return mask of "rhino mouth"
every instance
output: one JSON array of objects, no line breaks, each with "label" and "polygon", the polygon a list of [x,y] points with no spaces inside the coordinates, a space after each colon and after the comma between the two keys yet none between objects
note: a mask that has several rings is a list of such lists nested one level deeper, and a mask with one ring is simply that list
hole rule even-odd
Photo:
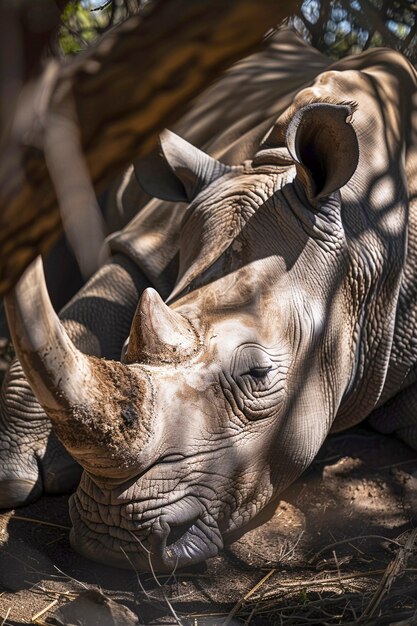
[{"label": "rhino mouth", "polygon": [[143,516],[143,523],[139,520],[129,522],[121,515],[120,526],[94,523],[88,513],[91,509],[91,503],[85,507],[76,494],[70,500],[70,514],[73,525],[70,536],[72,547],[83,556],[100,563],[126,569],[134,568],[143,571],[171,573],[178,568],[191,566],[216,556],[223,547],[223,539],[217,523],[195,498],[184,497],[172,505],[163,507],[159,514],[151,520],[146,519],[146,509]]},{"label": "rhino mouth", "polygon": [[216,523],[212,519],[208,521],[199,516],[186,520],[175,518],[170,522],[165,519],[161,519],[159,523],[164,532],[164,537],[161,546],[161,553],[163,557],[164,566],[169,569],[194,565],[217,555],[223,546],[223,539]]}]

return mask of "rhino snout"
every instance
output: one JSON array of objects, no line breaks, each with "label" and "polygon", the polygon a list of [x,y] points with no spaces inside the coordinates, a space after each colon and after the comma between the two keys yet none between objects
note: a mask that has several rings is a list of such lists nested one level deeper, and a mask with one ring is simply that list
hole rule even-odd
[{"label": "rhino snout", "polygon": [[134,568],[143,571],[166,572],[170,573],[180,567],[184,567],[199,563],[217,555],[223,546],[222,534],[217,523],[200,500],[196,496],[185,495],[169,503],[175,497],[172,493],[159,502],[159,506],[155,508],[155,500],[139,500],[136,504],[123,502],[103,492],[84,474],[81,482],[83,489],[72,496],[70,500],[70,514],[73,525],[69,539],[74,549],[84,556],[97,562],[126,569]]}]

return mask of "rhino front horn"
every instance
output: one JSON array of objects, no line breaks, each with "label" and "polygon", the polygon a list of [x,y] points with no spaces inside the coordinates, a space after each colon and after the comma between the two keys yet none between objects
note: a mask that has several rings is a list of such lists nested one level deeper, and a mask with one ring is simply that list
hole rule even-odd
[{"label": "rhino front horn", "polygon": [[156,291],[152,288],[147,288],[143,293],[138,305],[133,321],[127,347],[123,359],[125,363],[146,362],[172,362],[193,354],[198,348],[198,344],[194,330],[190,322],[184,317],[167,306]]},{"label": "rhino front horn", "polygon": [[4,299],[10,329],[17,354],[35,395],[54,425],[56,433],[72,456],[88,471],[96,476],[119,478],[124,471],[128,477],[137,472],[141,451],[149,436],[152,415],[147,377],[141,372],[135,371],[120,363],[97,358],[84,354],[72,343],[53,308],[48,294],[41,260],[39,256],[25,273],[16,286]]}]

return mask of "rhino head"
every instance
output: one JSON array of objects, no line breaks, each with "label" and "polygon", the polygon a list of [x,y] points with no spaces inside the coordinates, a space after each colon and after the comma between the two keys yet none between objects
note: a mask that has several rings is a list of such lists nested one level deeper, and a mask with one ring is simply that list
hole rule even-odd
[{"label": "rhino head", "polygon": [[340,188],[352,177],[358,161],[358,141],[350,119],[353,110],[348,104],[311,103],[280,118],[252,161],[233,167],[223,165],[171,133],[164,133],[158,153],[137,165],[137,174],[144,189],[163,198],[190,203],[181,229],[179,278],[166,304],[154,289],[145,290],[139,302],[121,364],[84,355],[73,346],[53,311],[43,281],[41,262],[34,263],[6,302],[16,349],[32,387],[66,448],[85,470],[76,494],[71,498],[72,544],[78,551],[94,560],[123,567],[168,571],[207,559],[262,519],[275,506],[279,493],[311,463],[349,393],[355,373],[355,341],[360,302],[349,297],[351,265],[342,218]]}]

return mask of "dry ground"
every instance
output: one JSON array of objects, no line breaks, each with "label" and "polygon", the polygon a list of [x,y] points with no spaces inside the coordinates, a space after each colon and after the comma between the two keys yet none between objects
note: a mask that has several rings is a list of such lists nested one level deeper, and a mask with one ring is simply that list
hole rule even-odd
[{"label": "dry ground", "polygon": [[358,429],[328,439],[310,470],[284,495],[273,518],[265,525],[253,531],[202,567],[155,580],[148,575],[97,566],[74,553],[68,543],[67,497],[45,497],[34,504],[14,512],[4,512],[0,517],[0,625],[44,623],[58,607],[71,601],[87,588],[101,590],[105,595],[126,605],[146,624],[180,624],[194,626],[233,624],[259,625],[270,624],[298,625],[317,624],[417,624],[417,555],[417,531],[413,531],[417,513],[417,455],[397,440],[363,429]]}]

